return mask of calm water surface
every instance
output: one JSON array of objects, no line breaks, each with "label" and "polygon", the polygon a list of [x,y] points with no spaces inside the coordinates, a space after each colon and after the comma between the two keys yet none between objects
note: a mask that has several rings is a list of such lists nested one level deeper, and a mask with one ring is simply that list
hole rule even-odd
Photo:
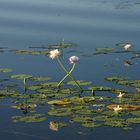
[{"label": "calm water surface", "polygon": [[[36,47],[45,46],[58,43],[63,39],[68,42],[78,43],[78,47],[66,50],[66,56],[63,58],[66,59],[66,65],[68,65],[67,58],[72,55],[78,55],[80,58],[80,62],[77,68],[73,74],[78,79],[83,79],[88,81],[92,81],[94,85],[109,84],[103,79],[107,76],[114,75],[123,75],[132,78],[139,78],[139,70],[140,66],[139,61],[133,61],[134,65],[129,67],[124,66],[124,62],[134,55],[132,54],[125,54],[93,55],[96,47],[110,47],[115,48],[117,43],[124,42],[129,42],[135,45],[134,50],[140,50],[139,46],[140,46],[140,1],[138,0],[70,0],[23,0],[25,1],[17,0],[0,0],[0,47],[5,47],[9,49],[27,49],[31,46]],[[101,127],[103,128],[91,129],[82,128],[76,123],[57,132],[50,130],[48,125],[51,118],[44,122],[40,123],[11,123],[11,116],[23,114],[18,110],[9,108],[11,101],[7,99],[0,102],[0,109],[1,113],[0,122],[1,127],[0,130],[0,138],[6,140],[43,140],[75,140],[79,139],[81,140],[92,139],[101,140],[105,139],[110,140],[135,140],[140,139],[140,133],[139,135],[140,128],[136,127],[133,131],[125,131],[117,128]],[[44,56],[38,56],[18,55],[7,51],[0,54],[0,67],[8,67],[14,69],[14,74],[23,73],[38,75],[52,76],[54,80],[60,79],[64,73],[60,69],[57,63]],[[47,115],[47,108],[46,106],[39,109],[39,112],[45,112]],[[2,73],[0,77],[5,77]]]}]

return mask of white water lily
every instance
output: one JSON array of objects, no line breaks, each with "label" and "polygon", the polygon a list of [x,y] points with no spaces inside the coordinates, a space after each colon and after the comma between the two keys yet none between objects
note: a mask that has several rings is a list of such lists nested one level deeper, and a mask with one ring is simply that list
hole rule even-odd
[{"label": "white water lily", "polygon": [[69,59],[70,63],[73,64],[77,63],[80,59],[79,57],[75,56],[71,56]]},{"label": "white water lily", "polygon": [[122,47],[126,50],[130,50],[128,49],[132,48],[132,44],[128,43],[126,44]]},{"label": "white water lily", "polygon": [[122,98],[124,94],[125,93],[120,92],[118,96],[116,97],[121,98]]},{"label": "white water lily", "polygon": [[123,110],[122,109],[118,104],[116,108],[115,106],[113,109],[115,112]]},{"label": "white water lily", "polygon": [[54,59],[58,58],[61,54],[59,50],[57,49],[51,51],[48,53],[50,53],[49,57],[52,59]]}]

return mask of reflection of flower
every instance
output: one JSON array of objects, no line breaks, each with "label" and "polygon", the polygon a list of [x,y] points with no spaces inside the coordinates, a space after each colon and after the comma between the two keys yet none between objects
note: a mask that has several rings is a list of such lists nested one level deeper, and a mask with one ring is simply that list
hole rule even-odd
[{"label": "reflection of flower", "polygon": [[115,106],[113,109],[115,112],[123,110],[122,109],[118,104],[116,108]]},{"label": "reflection of flower", "polygon": [[51,121],[49,127],[50,125],[50,129],[54,131],[58,131],[58,123],[55,121]]},{"label": "reflection of flower", "polygon": [[123,46],[125,50],[127,50],[131,48],[132,46],[132,44],[128,43]]},{"label": "reflection of flower", "polygon": [[120,98],[122,98],[124,94],[125,93],[121,93],[121,91],[117,97]]},{"label": "reflection of flower", "polygon": [[51,51],[48,53],[50,53],[49,57],[53,59],[58,58],[60,55],[61,54],[59,50],[57,49]]},{"label": "reflection of flower", "polygon": [[73,64],[77,63],[79,61],[79,57],[75,56],[71,56],[69,59],[70,63]]}]

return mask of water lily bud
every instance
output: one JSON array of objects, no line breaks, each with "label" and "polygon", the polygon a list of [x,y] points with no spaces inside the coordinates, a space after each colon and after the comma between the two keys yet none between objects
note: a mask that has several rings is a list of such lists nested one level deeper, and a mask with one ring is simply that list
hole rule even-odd
[{"label": "water lily bud", "polygon": [[80,58],[76,56],[71,56],[69,59],[70,63],[73,64],[77,63],[78,62]]},{"label": "water lily bud", "polygon": [[49,57],[52,59],[54,59],[58,58],[61,54],[59,50],[57,49],[51,51],[48,53],[50,53]]}]

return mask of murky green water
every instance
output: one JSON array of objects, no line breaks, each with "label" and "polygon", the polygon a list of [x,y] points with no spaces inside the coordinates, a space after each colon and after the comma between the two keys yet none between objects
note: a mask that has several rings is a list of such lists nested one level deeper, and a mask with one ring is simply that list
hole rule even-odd
[{"label": "murky green water", "polygon": [[[0,54],[0,68],[10,68],[14,70],[9,73],[0,73],[1,82],[0,85],[1,90],[0,108],[1,113],[0,122],[0,138],[7,140],[12,139],[17,140],[21,140],[25,139],[30,140],[40,140],[44,139],[51,140],[56,139],[67,140],[71,139],[75,140],[79,139],[83,140],[90,139],[104,140],[102,139],[115,140],[121,139],[126,140],[135,140],[140,139],[139,130],[140,130],[139,121],[139,113],[135,113],[131,110],[127,109],[123,110],[122,116],[116,115],[119,123],[110,124],[108,118],[97,118],[97,116],[103,117],[114,113],[114,111],[108,109],[106,106],[112,104],[134,104],[139,106],[139,94],[136,88],[140,86],[135,84],[140,83],[132,80],[139,80],[140,56],[139,40],[140,32],[140,21],[139,17],[140,11],[140,4],[139,0],[86,0],[88,1],[80,0],[39,0],[26,0],[22,1],[12,0],[0,0],[0,47],[2,52]],[[21,74],[30,74],[34,76],[44,76],[52,78],[51,82],[59,81],[65,74],[59,65],[56,60],[52,60],[46,55],[40,55],[16,54],[15,49],[21,50],[48,51],[47,46],[53,44],[59,44],[63,39],[65,43],[74,43],[79,44],[68,48],[64,49],[64,54],[62,60],[69,70],[71,66],[68,59],[71,55],[76,55],[80,57],[80,62],[72,74],[77,80],[91,81],[92,85],[82,87],[87,90],[88,87],[105,86],[115,89],[119,89],[131,92],[125,97],[123,101],[118,101],[114,90],[108,92],[101,90],[95,92],[98,99],[93,99],[91,93],[83,92],[82,97],[88,96],[91,99],[83,99],[79,100],[74,86],[70,86],[72,89],[71,93],[65,89],[64,93],[60,95],[53,89],[41,87],[42,90],[47,90],[47,95],[43,93],[45,91],[33,90],[27,89],[27,94],[24,98],[23,80],[12,79],[10,75]],[[115,82],[105,80],[105,78],[111,76],[122,76],[126,78],[125,84],[119,84]],[[62,100],[67,97],[70,100],[64,100],[68,105],[53,106],[48,104],[49,101]],[[129,51],[125,51],[122,43],[131,43],[134,47]],[[27,80],[28,87],[40,83]],[[84,123],[78,121],[88,116],[91,116]],[[98,48],[109,48],[113,51],[100,50]],[[19,95],[12,94],[13,90],[19,91]],[[35,118],[34,114],[43,114]],[[17,118],[12,116],[22,116],[22,118]],[[123,120],[119,120],[125,118],[125,125]],[[76,114],[79,117],[77,122]],[[98,128],[97,122],[101,125]],[[126,122],[131,124],[127,126]],[[109,119],[114,118],[112,115]],[[33,118],[25,118],[30,116]],[[90,124],[90,128],[86,126]],[[65,88],[69,87],[66,84]],[[128,119],[133,117],[133,120]],[[70,99],[74,97],[77,99]],[[30,122],[35,120],[35,122]]]}]

